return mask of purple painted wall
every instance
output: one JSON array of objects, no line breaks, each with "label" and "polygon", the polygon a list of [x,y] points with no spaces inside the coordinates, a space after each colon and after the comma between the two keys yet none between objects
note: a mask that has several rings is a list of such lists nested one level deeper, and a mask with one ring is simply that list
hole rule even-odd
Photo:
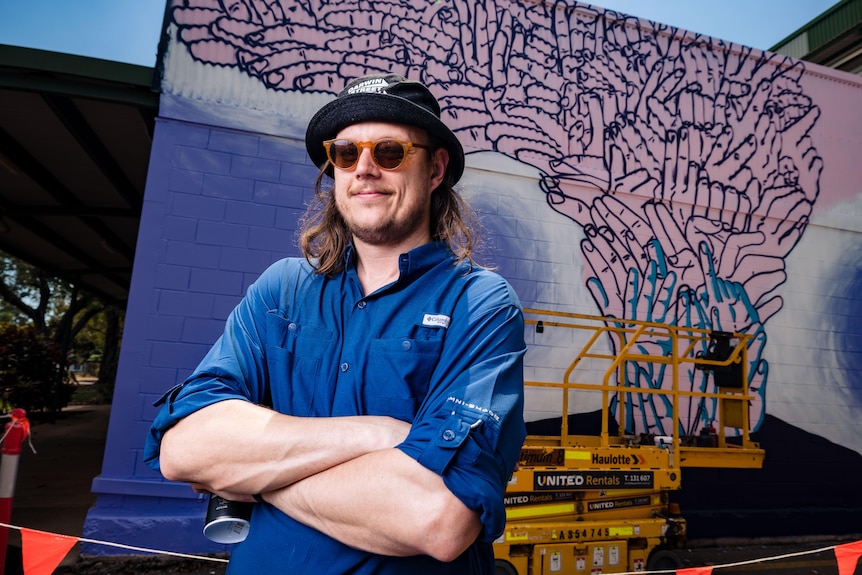
[{"label": "purple painted wall", "polygon": [[[297,216],[302,212],[307,189],[295,183],[311,181],[317,172],[305,157],[304,147],[300,142],[161,119],[156,128],[118,376],[102,473],[92,484],[99,497],[99,503],[88,516],[84,537],[177,551],[221,551],[226,547],[210,543],[201,534],[205,502],[186,485],[166,483],[141,461],[142,441],[155,412],[152,405],[170,385],[185,378],[221,332],[225,319],[252,281],[273,261],[296,253],[294,238]],[[110,549],[95,545],[89,552],[100,555]],[[183,536],[177,537],[178,524]]]}]

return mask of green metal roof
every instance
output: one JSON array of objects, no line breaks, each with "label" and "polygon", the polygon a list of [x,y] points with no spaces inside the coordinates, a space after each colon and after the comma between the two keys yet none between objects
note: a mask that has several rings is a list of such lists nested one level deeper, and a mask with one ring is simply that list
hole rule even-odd
[{"label": "green metal roof", "polygon": [[842,0],[832,7],[770,48],[770,51],[783,53],[795,57],[800,58],[825,46],[862,23],[862,0]]},{"label": "green metal roof", "polygon": [[[0,86],[6,88],[53,93],[155,107],[158,101],[156,90],[152,88],[154,81],[154,68],[74,55],[0,44],[0,69],[5,70],[0,76]],[[11,71],[20,70],[18,74]]]}]

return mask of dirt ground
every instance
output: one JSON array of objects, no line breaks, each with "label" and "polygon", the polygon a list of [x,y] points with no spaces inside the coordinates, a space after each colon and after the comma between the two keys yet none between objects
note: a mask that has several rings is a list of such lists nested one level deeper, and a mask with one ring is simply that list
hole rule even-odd
[{"label": "dirt ground", "polygon": [[163,575],[174,574],[197,575],[223,575],[226,570],[226,563],[166,557],[128,556],[106,557],[86,557],[80,557],[74,565],[62,566],[56,570],[54,575]]}]

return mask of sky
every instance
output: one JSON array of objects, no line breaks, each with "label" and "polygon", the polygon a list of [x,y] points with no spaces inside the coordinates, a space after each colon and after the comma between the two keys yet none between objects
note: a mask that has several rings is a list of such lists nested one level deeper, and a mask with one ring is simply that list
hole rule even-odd
[{"label": "sky", "polygon": [[[155,63],[166,0],[0,0],[0,43],[153,67]],[[596,0],[593,5],[617,11],[760,49],[768,49],[835,4],[836,0]]]}]

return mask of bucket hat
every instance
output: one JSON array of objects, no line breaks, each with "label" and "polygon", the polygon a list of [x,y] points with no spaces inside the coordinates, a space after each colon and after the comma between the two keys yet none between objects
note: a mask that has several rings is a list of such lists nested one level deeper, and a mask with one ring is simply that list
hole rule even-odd
[{"label": "bucket hat", "polygon": [[[426,86],[417,81],[410,80],[400,75],[391,73],[364,76],[350,81],[336,98],[322,107],[310,120],[306,133],[306,149],[316,166],[323,166],[327,159],[323,141],[335,138],[339,131],[348,126],[366,121],[378,121],[411,126],[423,129],[433,138],[441,143],[449,152],[449,161],[446,174],[450,185],[454,185],[462,176],[464,168],[464,149],[457,137],[440,119],[440,107],[437,100]],[[326,172],[332,177],[333,167],[329,166]]]}]

